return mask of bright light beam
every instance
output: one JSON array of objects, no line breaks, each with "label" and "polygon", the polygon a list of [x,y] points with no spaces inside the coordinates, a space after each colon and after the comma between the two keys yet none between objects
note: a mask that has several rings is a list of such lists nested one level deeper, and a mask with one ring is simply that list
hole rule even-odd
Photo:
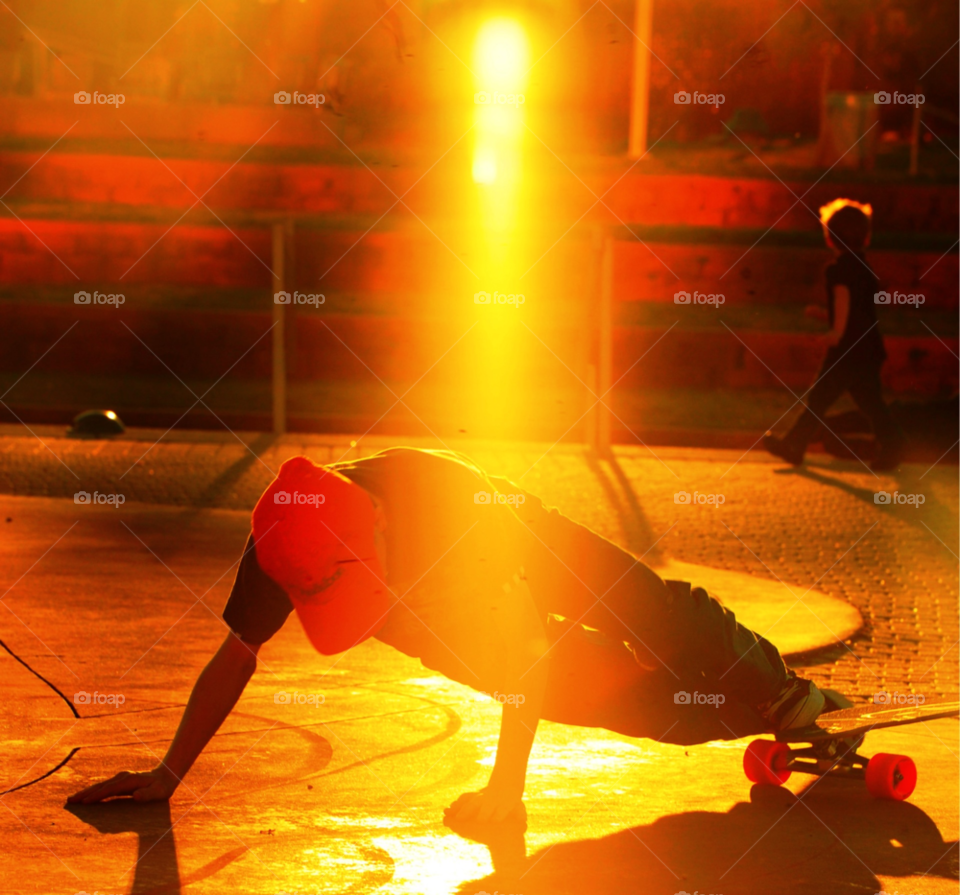
[{"label": "bright light beam", "polygon": [[481,375],[474,380],[470,400],[479,430],[489,432],[513,428],[520,412],[517,391],[521,342],[519,305],[496,305],[507,295],[517,301],[519,263],[525,252],[522,155],[525,132],[525,91],[530,52],[527,33],[519,21],[501,16],[483,23],[478,31],[473,50],[473,69],[476,73],[474,144],[471,171],[475,186],[477,247],[479,251],[479,289],[490,294],[493,306],[478,307],[477,352],[474,370]]}]

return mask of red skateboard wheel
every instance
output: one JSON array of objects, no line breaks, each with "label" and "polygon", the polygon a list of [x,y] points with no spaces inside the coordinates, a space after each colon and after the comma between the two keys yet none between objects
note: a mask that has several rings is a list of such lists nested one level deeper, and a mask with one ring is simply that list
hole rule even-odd
[{"label": "red skateboard wheel", "polygon": [[893,800],[903,800],[909,797],[915,789],[917,778],[917,771],[914,761],[907,756],[877,752],[868,762],[865,773],[865,779],[868,791],[874,797]]},{"label": "red skateboard wheel", "polygon": [[786,768],[791,750],[787,743],[759,739],[751,742],[744,753],[743,764],[744,770],[748,779],[755,783],[770,785],[781,785],[787,781],[791,775],[791,771]]}]

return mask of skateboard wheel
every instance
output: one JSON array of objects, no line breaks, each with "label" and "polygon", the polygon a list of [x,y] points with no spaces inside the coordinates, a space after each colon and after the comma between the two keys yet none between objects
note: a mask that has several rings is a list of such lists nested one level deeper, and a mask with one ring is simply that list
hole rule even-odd
[{"label": "skateboard wheel", "polygon": [[907,756],[877,752],[868,762],[865,773],[866,786],[870,794],[878,798],[894,800],[903,800],[909,797],[915,789],[917,778],[917,771],[914,761]]},{"label": "skateboard wheel", "polygon": [[755,783],[778,786],[786,782],[791,775],[791,771],[786,768],[791,751],[788,743],[759,739],[751,742],[744,753],[743,764],[745,773],[748,779]]}]

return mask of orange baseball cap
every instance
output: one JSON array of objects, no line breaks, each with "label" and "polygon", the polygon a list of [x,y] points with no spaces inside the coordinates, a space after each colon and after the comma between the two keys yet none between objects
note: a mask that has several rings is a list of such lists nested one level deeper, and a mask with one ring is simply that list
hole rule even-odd
[{"label": "orange baseball cap", "polygon": [[340,474],[300,456],[282,463],[277,477],[262,494],[251,516],[257,561],[263,571],[287,592],[311,643],[324,655],[340,653],[372,636],[381,627],[393,602],[374,546],[375,510],[368,493]]}]

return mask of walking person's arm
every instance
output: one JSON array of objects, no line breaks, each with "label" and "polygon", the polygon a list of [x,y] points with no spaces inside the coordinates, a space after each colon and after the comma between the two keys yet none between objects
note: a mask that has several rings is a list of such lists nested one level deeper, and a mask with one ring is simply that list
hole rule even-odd
[{"label": "walking person's arm", "polygon": [[834,303],[833,325],[831,330],[826,334],[825,339],[828,345],[833,346],[837,345],[845,332],[849,318],[851,298],[849,289],[846,285],[838,284],[833,287]]},{"label": "walking person's arm", "polygon": [[173,740],[162,762],[150,771],[139,773],[122,771],[109,779],[81,790],[68,798],[69,803],[91,804],[112,797],[129,795],[139,802],[169,799],[196,759],[230,713],[256,669],[259,644],[247,644],[231,631],[197,679]]}]

